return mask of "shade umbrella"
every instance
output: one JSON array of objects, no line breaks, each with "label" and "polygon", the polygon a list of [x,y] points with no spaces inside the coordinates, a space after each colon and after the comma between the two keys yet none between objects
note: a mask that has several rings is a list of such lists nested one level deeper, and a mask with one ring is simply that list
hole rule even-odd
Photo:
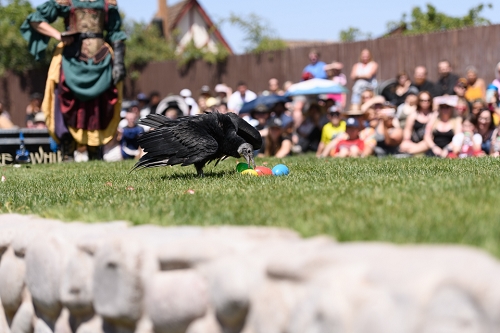
[{"label": "shade umbrella", "polygon": [[348,91],[345,87],[337,83],[330,80],[316,78],[304,81],[291,85],[285,94],[285,96],[309,95],[332,94],[336,94],[347,93]]},{"label": "shade umbrella", "polygon": [[266,111],[270,110],[278,103],[285,103],[291,101],[289,97],[278,95],[271,94],[273,95],[260,95],[255,99],[249,102],[245,103],[242,107],[239,112],[241,114],[249,113],[255,110],[260,111]]}]

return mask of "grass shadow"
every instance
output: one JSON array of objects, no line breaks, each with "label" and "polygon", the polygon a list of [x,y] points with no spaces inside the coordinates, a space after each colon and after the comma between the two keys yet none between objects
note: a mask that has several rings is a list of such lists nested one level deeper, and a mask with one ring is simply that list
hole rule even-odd
[{"label": "grass shadow", "polygon": [[[170,180],[180,180],[197,179],[199,178],[195,172],[191,173],[181,173],[183,174],[178,173],[170,175],[162,175],[158,178],[163,181]],[[213,179],[220,178],[233,174],[233,172],[231,171],[226,171],[223,170],[214,172],[213,171],[205,172],[203,178]],[[152,178],[159,179],[155,177],[151,177],[151,181],[152,180],[154,179]]]}]

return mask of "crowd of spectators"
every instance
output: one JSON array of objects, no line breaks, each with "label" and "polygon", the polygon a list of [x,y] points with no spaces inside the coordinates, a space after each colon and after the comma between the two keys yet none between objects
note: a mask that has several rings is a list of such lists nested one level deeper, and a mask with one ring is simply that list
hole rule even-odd
[{"label": "crowd of spectators", "polygon": [[[359,61],[354,64],[350,73],[350,94],[345,93],[295,96],[269,105],[261,105],[249,111],[241,111],[244,105],[260,96],[283,96],[293,83],[288,81],[281,85],[277,78],[270,78],[267,90],[254,92],[242,81],[232,88],[222,82],[212,88],[205,84],[197,91],[183,89],[176,94],[163,97],[159,92],[139,93],[135,100],[124,103],[117,134],[111,143],[102,148],[103,160],[110,161],[138,158],[142,153],[137,140],[142,133],[151,129],[137,122],[151,113],[159,113],[171,119],[213,111],[224,113],[231,112],[238,114],[256,128],[263,137],[264,145],[256,154],[260,156],[286,157],[290,155],[312,152],[318,157],[357,157],[394,155],[398,157],[427,156],[458,158],[473,156],[500,156],[500,104],[498,91],[500,87],[500,62],[495,68],[495,80],[488,85],[478,75],[475,67],[469,65],[461,75],[454,72],[449,61],[443,60],[436,64],[440,78],[435,82],[428,80],[426,66],[417,66],[411,74],[405,71],[397,72],[393,79],[382,82],[377,81],[378,65],[368,49],[360,52]],[[311,50],[309,60],[301,75],[302,81],[317,78],[330,80],[341,86],[347,86],[347,77],[342,63],[336,60],[328,64],[322,61],[319,52]],[[40,108],[42,96],[34,93],[26,110],[26,128],[44,128],[44,118]],[[8,113],[0,102],[0,128],[8,128],[13,126]],[[75,151],[75,160],[87,161],[85,148]]]}]

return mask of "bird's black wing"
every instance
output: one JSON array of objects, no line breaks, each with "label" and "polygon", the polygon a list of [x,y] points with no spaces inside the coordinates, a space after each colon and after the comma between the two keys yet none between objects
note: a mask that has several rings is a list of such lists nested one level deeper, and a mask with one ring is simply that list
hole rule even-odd
[{"label": "bird's black wing", "polygon": [[209,133],[210,128],[218,125],[213,123],[213,120],[208,117],[182,121],[177,122],[175,126],[170,123],[162,123],[164,127],[159,127],[155,130],[145,133],[137,140],[146,153],[134,167],[134,169],[152,167],[181,164],[184,166],[211,159],[218,149],[218,144],[214,137]]},{"label": "bird's black wing", "polygon": [[174,120],[168,118],[162,115],[158,114],[150,114],[146,116],[146,117],[139,120],[139,124],[147,126],[154,128],[169,127],[177,125],[181,120],[178,119]]},{"label": "bird's black wing", "polygon": [[244,139],[248,143],[252,145],[255,150],[261,149],[262,144],[262,138],[258,130],[257,130],[251,125],[243,119],[237,115],[231,112],[227,113],[227,114],[231,119],[237,130],[237,135]]}]

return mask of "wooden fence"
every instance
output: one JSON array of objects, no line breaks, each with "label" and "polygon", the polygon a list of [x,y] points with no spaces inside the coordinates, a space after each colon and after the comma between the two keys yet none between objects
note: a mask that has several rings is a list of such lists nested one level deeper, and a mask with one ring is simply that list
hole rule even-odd
[{"label": "wooden fence", "polygon": [[[404,36],[349,43],[343,43],[320,45],[315,48],[321,53],[321,59],[328,63],[334,60],[341,61],[344,65],[344,71],[348,77],[353,64],[357,62],[362,49],[367,48],[371,50],[374,59],[379,65],[378,80],[382,81],[394,77],[398,71],[405,70],[412,76],[414,68],[419,65],[427,66],[430,80],[438,79],[437,65],[440,60],[446,59],[451,62],[454,72],[464,76],[465,66],[474,65],[478,70],[479,76],[485,79],[487,83],[495,78],[495,66],[500,60],[498,40],[500,33],[500,25],[486,26],[414,36]],[[246,82],[251,90],[260,91],[267,89],[269,79],[275,77],[282,83],[288,80],[299,82],[302,70],[308,62],[309,46],[256,55],[250,54],[230,56],[226,62],[213,65],[198,61],[193,63],[187,68],[179,68],[174,61],[153,63],[145,67],[137,81],[126,80],[125,96],[131,98],[141,91],[148,94],[152,91],[158,91],[164,96],[173,93],[178,94],[182,88],[190,88],[196,97],[202,85],[208,85],[213,89],[215,84],[224,82],[233,88],[240,79]],[[12,74],[0,81],[0,100],[4,101],[17,124],[22,124],[29,94],[34,91],[43,92],[46,75],[40,70],[20,77]]]}]

